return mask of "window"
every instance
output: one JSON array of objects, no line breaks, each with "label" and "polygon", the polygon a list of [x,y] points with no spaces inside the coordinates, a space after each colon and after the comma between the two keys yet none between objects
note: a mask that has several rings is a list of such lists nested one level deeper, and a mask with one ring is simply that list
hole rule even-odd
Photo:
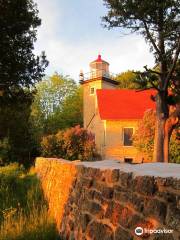
[{"label": "window", "polygon": [[133,132],[133,128],[124,128],[124,146],[132,146],[132,140]]},{"label": "window", "polygon": [[125,163],[132,163],[133,162],[133,158],[131,158],[125,157],[124,160]]},{"label": "window", "polygon": [[92,87],[90,89],[90,95],[93,95],[95,93],[95,89],[96,88]]}]

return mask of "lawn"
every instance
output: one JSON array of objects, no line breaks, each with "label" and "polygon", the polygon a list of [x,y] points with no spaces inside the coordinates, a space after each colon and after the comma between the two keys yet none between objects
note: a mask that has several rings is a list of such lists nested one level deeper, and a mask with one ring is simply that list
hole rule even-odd
[{"label": "lawn", "polygon": [[20,167],[16,164],[12,164],[4,167],[0,167],[0,239],[3,240],[54,240],[58,239],[57,232],[54,221],[49,217],[47,204],[44,198],[40,184],[38,179],[33,169],[27,171],[22,167]]}]

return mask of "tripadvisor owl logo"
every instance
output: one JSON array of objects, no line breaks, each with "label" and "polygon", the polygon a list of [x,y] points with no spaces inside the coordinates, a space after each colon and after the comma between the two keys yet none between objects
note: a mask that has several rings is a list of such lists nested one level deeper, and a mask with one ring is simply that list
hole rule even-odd
[{"label": "tripadvisor owl logo", "polygon": [[156,229],[144,228],[139,226],[135,228],[135,234],[138,236],[142,236],[143,234],[143,237],[147,237],[151,234],[171,234],[173,233],[173,229],[164,229],[166,228],[160,229]]},{"label": "tripadvisor owl logo", "polygon": [[137,236],[141,236],[143,233],[144,232],[142,227],[136,227],[135,229],[135,233]]}]

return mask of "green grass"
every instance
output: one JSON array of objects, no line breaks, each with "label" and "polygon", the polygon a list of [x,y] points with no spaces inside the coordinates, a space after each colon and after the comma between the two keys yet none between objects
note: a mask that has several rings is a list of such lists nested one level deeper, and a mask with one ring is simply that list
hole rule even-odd
[{"label": "green grass", "polygon": [[3,240],[54,240],[58,239],[57,232],[55,224],[48,214],[48,209],[47,204],[44,198],[41,187],[36,175],[32,169],[28,173],[21,166],[20,168],[17,164],[13,164],[5,167],[0,167],[0,239]]}]

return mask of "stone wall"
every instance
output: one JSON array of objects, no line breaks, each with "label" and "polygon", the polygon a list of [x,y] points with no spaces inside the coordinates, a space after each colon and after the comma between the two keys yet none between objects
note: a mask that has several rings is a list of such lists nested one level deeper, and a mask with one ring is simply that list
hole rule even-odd
[{"label": "stone wall", "polygon": [[[63,160],[38,158],[36,162],[36,170],[40,177],[45,194],[49,203],[49,211],[56,220],[61,239],[68,240],[91,240],[130,240],[134,239],[163,240],[180,240],[180,165],[157,163],[132,165],[110,161],[104,161],[93,163],[83,163],[77,162],[73,163]],[[134,233],[135,227],[141,227],[144,229],[160,231],[164,229],[172,231],[173,233],[160,234],[156,233],[153,234],[145,233],[139,237]]]}]

